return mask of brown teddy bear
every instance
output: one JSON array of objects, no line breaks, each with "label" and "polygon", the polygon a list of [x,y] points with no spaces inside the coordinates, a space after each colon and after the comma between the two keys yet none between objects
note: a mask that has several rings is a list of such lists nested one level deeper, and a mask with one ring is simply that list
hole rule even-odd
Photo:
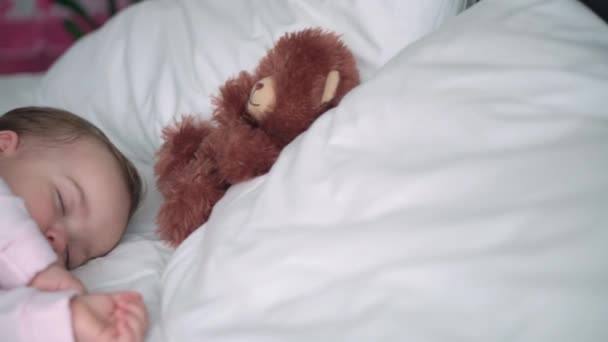
[{"label": "brown teddy bear", "polygon": [[276,44],[261,61],[253,74],[243,71],[235,78],[229,79],[220,89],[220,94],[213,99],[214,110],[212,120],[206,121],[187,116],[179,123],[163,130],[164,142],[157,153],[155,168],[158,188],[164,197],[157,219],[159,237],[176,247],[192,232],[208,220],[213,207],[231,185],[250,179],[268,172],[283,148],[310,126],[317,117],[338,104],[345,94],[359,84],[359,75],[353,54],[334,33],[315,28],[286,34],[280,38]]}]

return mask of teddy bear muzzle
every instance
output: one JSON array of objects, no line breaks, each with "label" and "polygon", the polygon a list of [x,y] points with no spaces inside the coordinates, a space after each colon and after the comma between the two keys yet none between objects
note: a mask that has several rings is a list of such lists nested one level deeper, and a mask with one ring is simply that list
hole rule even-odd
[{"label": "teddy bear muzzle", "polygon": [[274,82],[271,76],[268,76],[255,83],[251,91],[247,105],[247,113],[259,122],[264,118],[266,114],[274,110],[276,102],[276,94]]}]

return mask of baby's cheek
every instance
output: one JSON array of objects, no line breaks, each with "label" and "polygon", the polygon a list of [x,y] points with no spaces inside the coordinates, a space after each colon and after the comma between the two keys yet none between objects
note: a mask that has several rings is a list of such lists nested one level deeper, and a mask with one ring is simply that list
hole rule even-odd
[{"label": "baby's cheek", "polygon": [[29,199],[29,202],[26,198],[26,206],[31,216],[38,226],[40,230],[44,233],[49,229],[54,221],[56,214],[55,206],[52,197],[46,196],[38,196]]}]

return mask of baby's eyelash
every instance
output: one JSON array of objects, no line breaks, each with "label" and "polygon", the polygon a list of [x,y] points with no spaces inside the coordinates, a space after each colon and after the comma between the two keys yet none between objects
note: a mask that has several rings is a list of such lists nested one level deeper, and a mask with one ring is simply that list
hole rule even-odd
[{"label": "baby's eyelash", "polygon": [[60,191],[58,190],[56,190],[56,195],[57,193],[58,200],[62,214],[63,215],[67,214],[66,213],[66,209],[63,197]]}]

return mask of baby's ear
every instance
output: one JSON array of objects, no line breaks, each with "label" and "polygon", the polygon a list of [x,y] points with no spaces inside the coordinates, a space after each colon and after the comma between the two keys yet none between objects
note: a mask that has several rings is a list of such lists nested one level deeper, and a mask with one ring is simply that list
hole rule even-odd
[{"label": "baby's ear", "polygon": [[5,154],[14,152],[17,148],[19,140],[19,137],[16,132],[8,130],[0,131],[0,153]]}]

